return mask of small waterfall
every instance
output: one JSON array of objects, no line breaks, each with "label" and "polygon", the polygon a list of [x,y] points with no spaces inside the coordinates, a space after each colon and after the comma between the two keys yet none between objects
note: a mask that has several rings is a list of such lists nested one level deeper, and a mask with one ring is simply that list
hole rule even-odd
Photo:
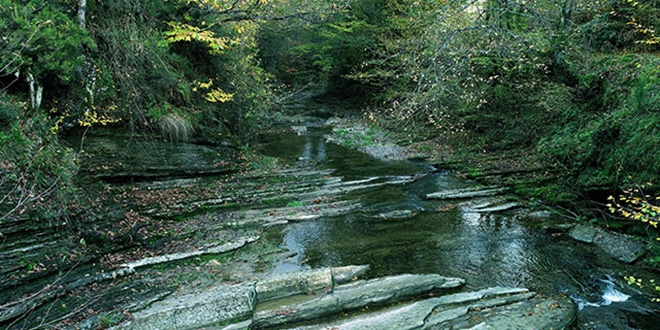
[{"label": "small waterfall", "polygon": [[600,305],[609,305],[614,302],[623,302],[627,300],[630,296],[623,293],[619,291],[615,288],[615,284],[612,278],[608,276],[607,280],[603,279],[599,280],[607,285],[606,286],[602,297],[603,301]]},{"label": "small waterfall", "polygon": [[616,289],[616,285],[613,278],[608,275],[606,279],[600,279],[599,281],[603,283],[601,298],[600,302],[591,302],[586,298],[584,298],[574,293],[571,297],[575,302],[578,306],[578,309],[581,310],[585,307],[589,306],[592,307],[608,306],[616,302],[623,302],[628,300],[630,296],[623,293]]}]

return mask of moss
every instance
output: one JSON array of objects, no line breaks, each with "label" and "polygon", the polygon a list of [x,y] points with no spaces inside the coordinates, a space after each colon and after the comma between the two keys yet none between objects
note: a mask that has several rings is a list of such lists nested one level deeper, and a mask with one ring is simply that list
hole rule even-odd
[{"label": "moss", "polygon": [[286,204],[287,209],[288,208],[293,208],[305,206],[304,205],[301,201],[292,201]]}]

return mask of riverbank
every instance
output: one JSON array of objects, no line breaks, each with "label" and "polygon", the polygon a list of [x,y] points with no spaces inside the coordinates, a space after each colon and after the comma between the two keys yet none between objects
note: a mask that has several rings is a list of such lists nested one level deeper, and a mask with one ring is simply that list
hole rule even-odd
[{"label": "riverbank", "polygon": [[571,197],[575,197],[575,191],[569,191],[569,187],[561,186],[560,168],[556,165],[541,160],[535,150],[522,148],[506,151],[476,151],[462,146],[452,146],[449,142],[438,139],[401,144],[402,138],[398,136],[401,132],[391,132],[378,127],[357,115],[344,118],[330,118],[328,125],[334,127],[328,137],[328,141],[361,151],[384,161],[399,160],[422,160],[440,169],[455,170],[460,176],[478,181],[486,185],[501,185],[509,187],[517,194],[527,199],[542,199],[560,203]]}]

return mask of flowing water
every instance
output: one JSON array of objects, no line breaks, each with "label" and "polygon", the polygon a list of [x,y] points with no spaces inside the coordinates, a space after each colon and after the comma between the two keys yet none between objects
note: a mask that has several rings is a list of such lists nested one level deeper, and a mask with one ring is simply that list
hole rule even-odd
[{"label": "flowing water", "polygon": [[[362,211],[339,216],[295,223],[269,229],[265,237],[297,253],[296,257],[280,265],[276,271],[283,272],[309,268],[355,264],[370,264],[372,277],[405,273],[432,273],[465,278],[469,289],[478,289],[497,285],[521,287],[548,294],[564,294],[573,298],[579,308],[578,329],[660,329],[660,317],[652,309],[657,308],[638,292],[622,283],[624,275],[631,271],[630,267],[618,263],[595,247],[574,241],[565,233],[549,233],[541,224],[566,221],[561,219],[526,218],[510,213],[477,213],[464,206],[480,201],[433,201],[422,198],[425,194],[478,184],[425,164],[407,161],[397,162],[384,162],[352,150],[325,142],[324,129],[309,127],[304,134],[279,134],[266,137],[263,152],[293,166],[311,166],[334,170],[333,175],[349,180],[418,174],[420,178],[411,184],[385,186],[347,194],[345,199],[358,200],[365,206]],[[377,216],[385,212],[412,211],[413,217],[387,220]],[[454,207],[452,203],[465,203]]]}]

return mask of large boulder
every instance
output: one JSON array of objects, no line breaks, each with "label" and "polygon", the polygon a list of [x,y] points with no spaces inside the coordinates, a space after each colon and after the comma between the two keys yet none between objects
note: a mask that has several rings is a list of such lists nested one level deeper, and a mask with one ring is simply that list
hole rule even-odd
[{"label": "large boulder", "polygon": [[569,233],[570,237],[578,241],[586,243],[592,243],[598,232],[596,228],[579,224],[573,227]]},{"label": "large boulder", "polygon": [[318,291],[331,291],[334,285],[345,283],[365,273],[369,268],[369,265],[351,266],[329,268],[325,268],[294,273],[288,273],[275,275],[256,283],[256,297],[257,301],[266,301],[289,296],[301,294],[311,294]]}]

